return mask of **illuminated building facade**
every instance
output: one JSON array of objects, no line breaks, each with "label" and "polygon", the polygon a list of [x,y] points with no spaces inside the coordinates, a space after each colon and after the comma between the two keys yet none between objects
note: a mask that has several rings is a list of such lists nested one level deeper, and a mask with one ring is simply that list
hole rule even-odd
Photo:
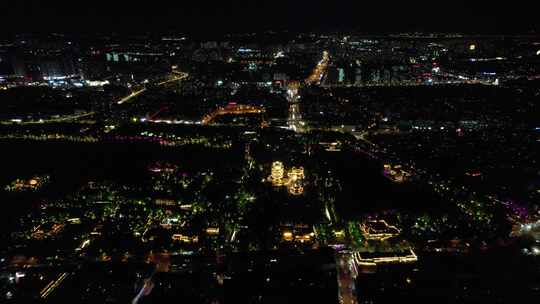
[{"label": "illuminated building facade", "polygon": [[411,175],[409,172],[405,171],[401,165],[397,165],[385,164],[384,167],[383,175],[392,181],[397,183],[401,183],[407,181],[407,180]]},{"label": "illuminated building facade", "polygon": [[360,227],[366,239],[371,240],[385,240],[399,235],[400,231],[397,227],[389,225],[386,221],[382,220],[374,220],[372,221],[368,221],[360,225]]},{"label": "illuminated building facade", "polygon": [[285,242],[289,242],[302,243],[307,245],[312,244],[315,240],[315,234],[313,231],[313,227],[309,225],[303,224],[286,224],[280,227],[281,233],[281,240]]}]

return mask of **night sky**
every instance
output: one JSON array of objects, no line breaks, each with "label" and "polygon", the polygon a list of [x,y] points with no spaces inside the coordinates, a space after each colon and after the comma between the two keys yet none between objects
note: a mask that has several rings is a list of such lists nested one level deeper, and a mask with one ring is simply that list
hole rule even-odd
[{"label": "night sky", "polygon": [[269,29],[298,31],[313,30],[353,30],[365,33],[392,33],[408,31],[486,33],[538,33],[540,28],[536,1],[516,0],[509,2],[477,0],[459,1],[413,0],[409,1],[317,0],[284,0],[220,1],[198,0],[194,1],[178,0],[107,0],[72,1],[26,0],[2,0],[0,6],[0,24],[2,32],[43,31],[90,32],[97,31],[124,31],[141,32],[164,31],[194,33],[249,32]]}]

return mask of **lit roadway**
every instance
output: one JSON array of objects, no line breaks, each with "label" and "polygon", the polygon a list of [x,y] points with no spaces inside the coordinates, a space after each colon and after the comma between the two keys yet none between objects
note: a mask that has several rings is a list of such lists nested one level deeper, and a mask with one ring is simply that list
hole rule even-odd
[{"label": "lit roadway", "polygon": [[329,63],[330,59],[328,51],[323,51],[322,59],[320,60],[310,76],[305,80],[306,84],[310,85],[315,84],[319,85],[321,82],[327,70]]},{"label": "lit roadway", "polygon": [[133,98],[138,96],[145,92],[148,89],[144,88],[137,91],[135,91],[119,100],[118,102],[117,100],[117,104],[121,104],[125,103],[129,101]]},{"label": "lit roadway", "polygon": [[[288,128],[296,132],[303,132],[306,128],[305,123],[302,118],[302,114],[300,110],[300,106],[299,101],[300,97],[298,93],[300,85],[299,83],[293,83],[289,85],[286,96],[289,103],[289,112],[287,124]],[[308,85],[320,85],[321,82],[327,70],[330,58],[329,57],[329,51],[323,51],[322,58],[317,64],[310,75],[304,82]]]},{"label": "lit roadway", "polygon": [[12,124],[14,123],[22,125],[39,124],[53,123],[71,121],[89,117],[93,116],[96,113],[92,111],[93,112],[88,112],[66,116],[44,120],[43,119],[35,121],[14,121],[16,120],[4,121],[0,122],[2,124]]},{"label": "lit roadway", "polygon": [[[174,76],[170,79],[157,83],[155,84],[158,86],[164,85],[172,82],[181,81],[185,79],[189,76],[187,73],[179,72],[173,72]],[[142,89],[135,91],[128,95],[117,101],[117,104],[123,104],[128,102],[134,98],[142,94],[147,90],[146,88],[142,88]]]},{"label": "lit roadway", "polygon": [[[92,111],[88,112],[55,118],[45,120],[29,121],[12,120],[8,121],[0,121],[0,124],[11,124],[16,123],[21,125],[36,124],[41,124],[62,122],[73,121],[78,120],[84,118],[90,117],[96,114],[96,112]],[[160,82],[156,83],[157,86],[161,86],[173,82],[185,80],[189,75],[186,73],[173,71],[173,78]],[[118,101],[117,100],[117,104],[122,104],[128,102],[135,97],[140,95],[148,89],[144,88],[127,95]]]},{"label": "lit roadway", "polygon": [[221,107],[214,111],[204,116],[201,122],[205,125],[210,124],[216,117],[228,114],[233,114],[237,115],[246,114],[257,114],[264,113],[265,109],[261,107],[246,105],[229,104],[225,107]]},{"label": "lit roadway", "polygon": [[303,130],[305,123],[302,119],[302,115],[300,110],[300,106],[298,100],[299,99],[298,92],[298,88],[294,87],[295,86],[290,86],[287,92],[287,99],[289,103],[289,115],[287,123],[288,127],[295,132],[299,132]]},{"label": "lit roadway", "polygon": [[340,304],[358,304],[358,300],[356,288],[357,267],[355,263],[351,253],[346,251],[341,252],[336,252],[335,257],[336,261],[336,265],[338,286],[338,298]]},{"label": "lit roadway", "polygon": [[44,299],[48,297],[52,292],[56,290],[69,275],[68,273],[64,272],[55,280],[53,280],[41,290],[40,295],[40,297]]}]

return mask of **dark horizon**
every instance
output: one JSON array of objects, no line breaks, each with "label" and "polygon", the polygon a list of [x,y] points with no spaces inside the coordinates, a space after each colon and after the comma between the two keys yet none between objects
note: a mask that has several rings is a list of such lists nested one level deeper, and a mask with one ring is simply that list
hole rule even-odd
[{"label": "dark horizon", "polygon": [[505,7],[493,2],[479,1],[472,3],[465,1],[455,1],[442,5],[423,0],[412,3],[392,3],[388,1],[372,3],[361,3],[357,1],[309,1],[301,0],[291,4],[281,0],[249,2],[245,1],[236,1],[232,3],[215,3],[205,0],[189,3],[181,1],[156,0],[149,3],[97,1],[75,5],[66,1],[48,2],[24,0],[0,4],[0,33],[9,34],[24,32],[46,33],[52,31],[73,33],[120,32],[140,33],[147,32],[175,32],[210,35],[215,34],[259,32],[268,30],[311,31],[351,31],[368,34],[380,34],[418,31],[423,32],[456,32],[470,34],[537,34],[540,28],[538,19],[534,17],[535,5],[527,1],[514,1],[512,7]]}]

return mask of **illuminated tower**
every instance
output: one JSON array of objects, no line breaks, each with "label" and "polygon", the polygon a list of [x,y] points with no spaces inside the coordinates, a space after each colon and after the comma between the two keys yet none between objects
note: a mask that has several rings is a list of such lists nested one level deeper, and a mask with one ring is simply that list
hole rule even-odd
[{"label": "illuminated tower", "polygon": [[302,167],[293,167],[288,174],[289,179],[289,183],[288,187],[289,189],[289,193],[293,194],[294,195],[298,195],[303,194],[304,190],[303,184],[304,174],[304,168]]},{"label": "illuminated tower", "polygon": [[270,178],[274,186],[280,186],[284,184],[284,167],[283,163],[279,161],[275,161],[272,165],[271,174]]}]

